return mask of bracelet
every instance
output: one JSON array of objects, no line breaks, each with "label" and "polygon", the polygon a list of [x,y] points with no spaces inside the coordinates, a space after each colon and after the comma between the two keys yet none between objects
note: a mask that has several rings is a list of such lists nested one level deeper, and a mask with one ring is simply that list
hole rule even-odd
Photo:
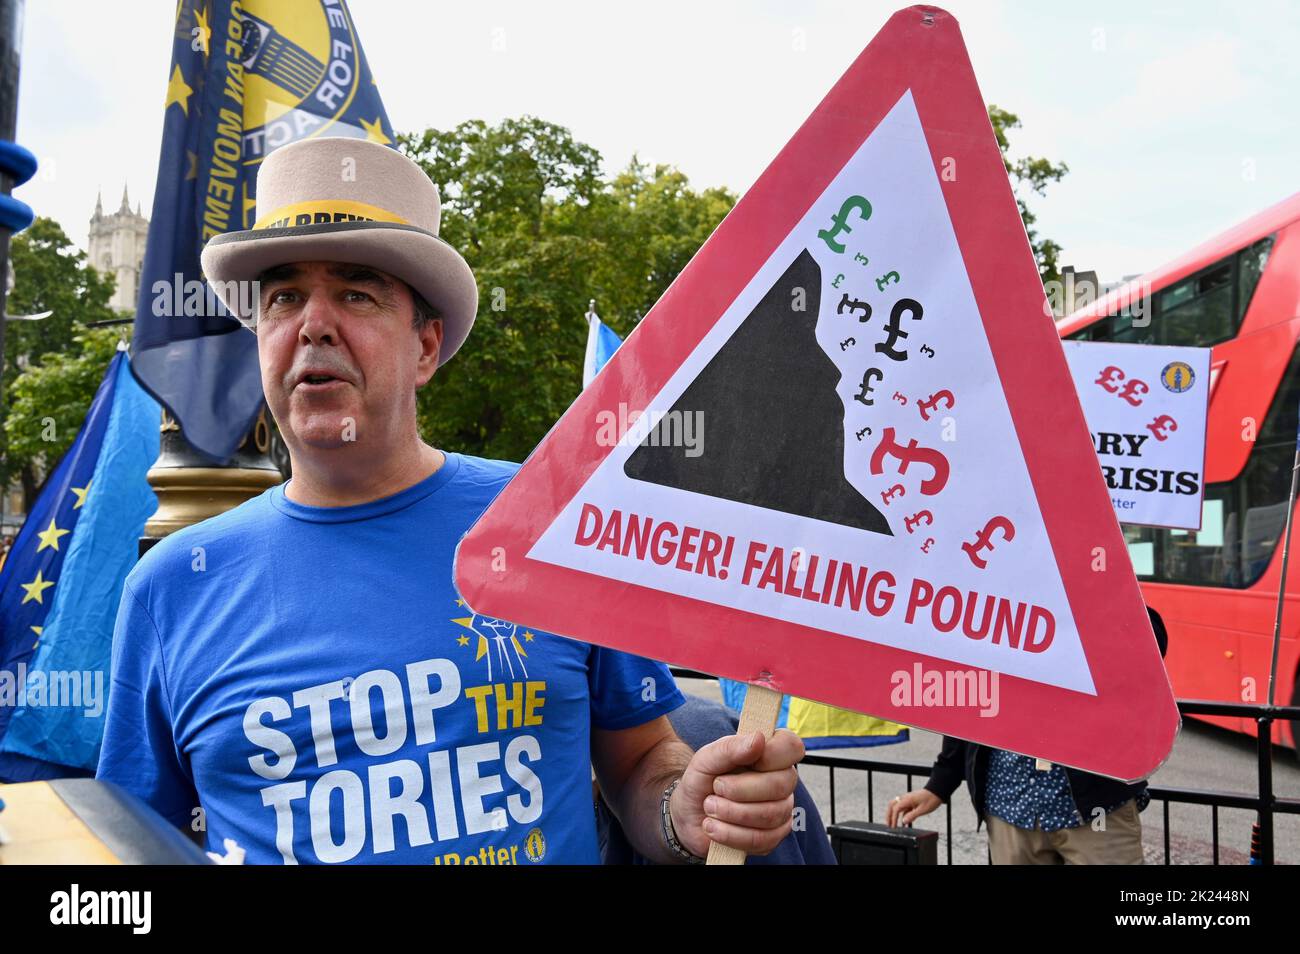
[{"label": "bracelet", "polygon": [[681,780],[680,776],[672,782],[663,793],[661,800],[661,817],[663,834],[666,845],[674,855],[688,863],[697,865],[705,863],[706,859],[696,855],[683,846],[677,838],[671,816],[670,807],[671,796]]}]

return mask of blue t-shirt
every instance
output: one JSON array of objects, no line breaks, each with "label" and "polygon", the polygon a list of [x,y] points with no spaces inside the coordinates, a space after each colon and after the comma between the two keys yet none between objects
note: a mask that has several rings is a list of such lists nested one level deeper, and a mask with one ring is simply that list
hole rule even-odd
[{"label": "blue t-shirt", "polygon": [[405,491],[367,504],[334,508],[307,507],[286,499],[282,484],[217,517],[170,535],[152,548],[126,579],[114,636],[111,688],[98,776],[124,786],[180,827],[190,828],[201,806],[210,851],[232,837],[245,849],[247,863],[355,862],[465,864],[598,863],[590,766],[590,727],[625,729],[664,715],[684,702],[666,666],[472,613],[450,580],[455,545],[516,471],[519,465],[448,453],[441,469]]}]

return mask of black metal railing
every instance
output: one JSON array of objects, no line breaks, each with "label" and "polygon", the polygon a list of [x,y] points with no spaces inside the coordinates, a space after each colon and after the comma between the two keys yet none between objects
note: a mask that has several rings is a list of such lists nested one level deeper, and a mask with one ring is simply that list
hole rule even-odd
[{"label": "black metal railing", "polygon": [[[1255,794],[1155,786],[1147,787],[1151,800],[1162,803],[1164,864],[1171,864],[1170,804],[1208,805],[1211,810],[1212,864],[1220,864],[1219,810],[1224,808],[1256,812],[1259,828],[1258,850],[1260,864],[1274,864],[1274,819],[1277,814],[1300,815],[1300,799],[1278,798],[1273,789],[1273,724],[1280,720],[1300,721],[1300,707],[1198,700],[1178,700],[1180,714],[1244,718],[1254,720],[1257,730],[1257,789]],[[875,773],[905,777],[906,791],[914,788],[914,778],[928,779],[932,766],[928,764],[821,755],[813,753],[806,756],[800,766],[826,767],[829,773],[829,820],[832,825],[837,822],[836,771],[867,772],[867,821],[875,822]],[[952,807],[945,802],[945,835],[947,864],[953,864]],[[715,679],[707,674],[674,667],[672,673],[679,678]],[[1300,734],[1299,725],[1292,730]]]}]

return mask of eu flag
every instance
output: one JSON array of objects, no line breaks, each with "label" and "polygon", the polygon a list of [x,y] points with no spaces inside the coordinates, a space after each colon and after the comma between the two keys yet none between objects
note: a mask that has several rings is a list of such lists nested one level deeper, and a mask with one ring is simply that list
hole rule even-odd
[{"label": "eu flag", "polygon": [[[131,536],[102,534],[127,552],[127,559],[114,588],[111,583],[93,595],[114,610],[144,520],[157,504],[143,477],[158,448],[158,408],[132,381],[125,351],[119,351],[109,366],[76,439],[50,475],[22,527],[0,572],[0,740],[5,740],[16,712],[32,703],[43,707],[51,701],[50,691],[60,695],[69,687],[64,680],[48,686],[45,677],[28,680],[58,596],[86,597],[85,587],[106,572],[106,556],[101,550],[83,561],[88,571],[81,574],[81,582],[64,586],[68,560],[88,512],[92,491],[98,491],[104,512],[118,518],[130,509],[144,513]],[[134,476],[135,494],[149,497],[133,507],[106,476],[109,469],[121,473],[121,442],[110,437],[114,431],[126,428],[138,435],[136,441],[152,442],[153,457],[137,466]],[[0,781],[72,775],[74,771],[44,771],[40,763],[0,751]],[[117,400],[128,389],[139,396],[135,405]],[[111,616],[101,642],[111,644]],[[136,412],[123,419],[129,404]],[[81,767],[94,771],[94,761]]]},{"label": "eu flag", "polygon": [[287,143],[316,136],[365,138],[391,145],[392,132],[344,0],[301,0],[292,4],[270,0],[182,0],[177,5],[159,168],[136,314],[131,363],[139,382],[179,421],[189,444],[218,462],[229,458],[253,423],[263,400],[254,338],[204,286],[200,272],[200,250],[211,236],[252,227],[256,170],[267,153]]},{"label": "eu flag", "polygon": [[[0,619],[5,665],[0,678],[0,780],[19,781],[93,773],[102,740],[114,624],[124,580],[136,561],[138,540],[158,502],[145,477],[159,453],[159,405],[134,381],[123,344],[107,371],[96,400],[68,456],[75,461],[65,483],[52,478],[24,528],[30,544],[20,551],[29,562],[28,569],[0,585],[1,603],[17,610],[12,627],[7,611]],[[27,598],[33,562],[44,584],[39,600]],[[18,605],[9,604],[10,586]],[[16,677],[8,687],[7,672]]]}]

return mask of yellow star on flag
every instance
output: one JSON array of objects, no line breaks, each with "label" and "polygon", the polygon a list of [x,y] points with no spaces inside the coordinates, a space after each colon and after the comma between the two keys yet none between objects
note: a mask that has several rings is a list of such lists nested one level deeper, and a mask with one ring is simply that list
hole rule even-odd
[{"label": "yellow star on flag", "polygon": [[48,581],[44,579],[39,569],[36,578],[30,583],[24,584],[20,584],[27,592],[20,605],[24,604],[32,600],[37,602],[43,604],[43,591],[48,588],[54,586],[54,581]]},{"label": "yellow star on flag", "polygon": [[365,129],[367,133],[367,141],[371,141],[386,145],[392,142],[384,133],[382,129],[382,122],[378,116],[373,121],[368,122],[362,118],[361,124]]},{"label": "yellow star on flag", "polygon": [[54,517],[52,517],[48,528],[44,531],[40,531],[37,535],[41,542],[37,550],[38,553],[44,549],[50,547],[57,551],[59,550],[59,540],[61,536],[70,533],[70,530],[57,528]]},{"label": "yellow star on flag", "polygon": [[33,649],[37,648],[40,642],[40,638],[43,632],[43,626],[31,626],[32,631],[37,634],[37,638],[33,644]]},{"label": "yellow star on flag", "polygon": [[468,637],[461,635],[463,636],[458,637],[457,640],[458,645],[462,647],[467,647],[469,643]]},{"label": "yellow star on flag", "polygon": [[186,150],[187,170],[185,176],[185,180],[192,180],[197,178],[197,162],[198,158],[195,152]]},{"label": "yellow star on flag", "polygon": [[175,65],[168,85],[166,101],[164,105],[165,109],[174,103],[179,104],[186,115],[188,115],[188,98],[193,92],[193,88],[186,84],[179,65]]},{"label": "yellow star on flag", "polygon": [[534,634],[526,630],[523,635],[526,642],[532,642],[534,639]]},{"label": "yellow star on flag", "polygon": [[93,481],[88,481],[87,485],[82,488],[70,488],[73,493],[78,497],[77,501],[74,505],[73,509],[79,509],[84,505],[86,496]]},{"label": "yellow star on flag", "polygon": [[211,30],[208,24],[206,15],[203,11],[196,9],[194,14],[196,25],[193,35],[199,40],[199,48],[206,56],[209,52],[209,45],[211,34]]}]

